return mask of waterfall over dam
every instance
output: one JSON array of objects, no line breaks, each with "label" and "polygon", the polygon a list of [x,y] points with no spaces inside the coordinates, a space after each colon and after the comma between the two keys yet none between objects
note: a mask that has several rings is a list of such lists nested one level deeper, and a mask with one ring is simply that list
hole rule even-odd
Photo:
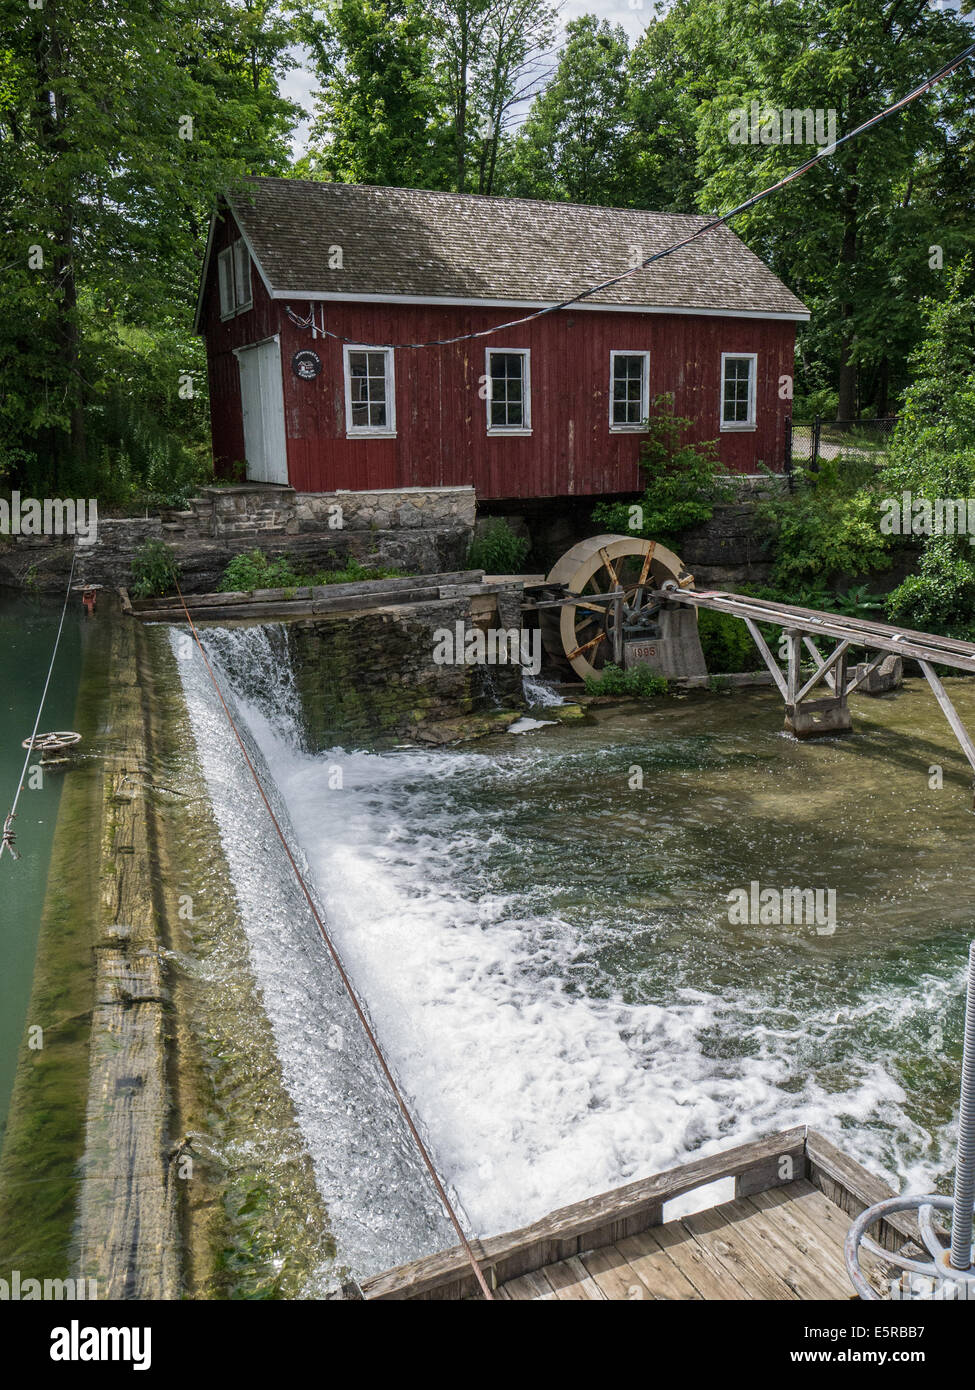
[{"label": "waterfall over dam", "polygon": [[[904,1047],[903,1024],[922,998],[934,1016],[957,994],[954,899],[905,929],[910,969],[894,963],[862,897],[852,902],[850,884],[863,879],[863,844],[844,848],[837,832],[849,804],[841,788],[829,825],[797,794],[819,775],[823,751],[790,744],[708,695],[709,724],[682,719],[680,706],[638,717],[607,712],[602,725],[479,744],[472,750],[306,751],[284,628],[272,625],[205,630],[202,639],[278,815],[450,1194],[472,1233],[483,1236],[518,1227],[564,1204],[777,1128],[807,1123],[843,1139],[864,1162],[900,1181],[927,1182],[946,1160],[951,1107],[910,1101],[904,1074],[924,1062],[924,1041]],[[360,1276],[456,1243],[455,1238],[345,994],[245,766],[201,660],[179,662],[194,733],[282,1068],[344,1263]],[[754,878],[759,831],[770,876],[838,885],[842,929],[835,935],[730,927],[724,895]],[[899,849],[888,866],[910,875],[909,897],[937,879],[937,863],[905,861]],[[628,772],[638,760],[653,783],[652,797],[639,799],[626,789]],[[862,776],[848,787],[850,805],[861,804]],[[892,910],[910,918],[910,905],[894,893]],[[740,787],[750,777],[754,804],[742,801]],[[868,775],[889,778],[875,762]]]}]

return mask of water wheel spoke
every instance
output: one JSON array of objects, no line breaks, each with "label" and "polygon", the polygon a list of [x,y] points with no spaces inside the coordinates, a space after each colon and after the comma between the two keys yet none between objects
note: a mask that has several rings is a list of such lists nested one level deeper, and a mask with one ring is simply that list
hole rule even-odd
[{"label": "water wheel spoke", "polygon": [[651,541],[647,552],[644,558],[639,578],[637,582],[637,588],[641,591],[646,582],[650,572],[653,554],[656,545],[656,541]]},{"label": "water wheel spoke", "polygon": [[606,639],[606,632],[600,632],[596,637],[583,645],[577,647],[566,655],[571,660],[583,653],[592,649],[601,642]]},{"label": "water wheel spoke", "polygon": [[[620,580],[614,567],[612,561],[604,548],[600,548],[599,553],[603,561],[603,565],[609,574],[611,583],[609,588],[621,588]],[[611,591],[608,589],[603,592]]]}]

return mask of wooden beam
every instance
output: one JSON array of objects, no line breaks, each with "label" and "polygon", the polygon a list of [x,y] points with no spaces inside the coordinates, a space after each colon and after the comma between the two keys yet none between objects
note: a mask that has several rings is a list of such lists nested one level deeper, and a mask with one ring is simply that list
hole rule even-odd
[{"label": "wooden beam", "polygon": [[[531,1225],[509,1233],[472,1242],[472,1247],[486,1274],[490,1271],[500,1283],[649,1229],[660,1224],[664,1202],[727,1176],[736,1178],[754,1169],[765,1173],[771,1185],[782,1159],[790,1159],[796,1176],[804,1176],[806,1128],[799,1127],[692,1162],[558,1210]],[[474,1277],[463,1248],[454,1247],[363,1280],[361,1286],[366,1301],[393,1299],[457,1299],[476,1292]]]},{"label": "wooden beam", "polygon": [[[810,1180],[828,1199],[855,1218],[867,1208],[895,1195],[893,1189],[839,1149],[818,1132],[809,1129],[806,1141],[806,1155]],[[917,1222],[910,1213],[898,1213],[885,1219],[874,1238],[886,1248],[896,1251],[908,1239],[919,1240]]]},{"label": "wooden beam", "polygon": [[866,666],[861,675],[849,683],[844,692],[847,696],[859,687],[862,683],[868,679],[869,675],[881,665],[890,654],[881,650]]},{"label": "wooden beam", "polygon": [[772,655],[763,636],[754,622],[749,618],[744,618],[746,626],[775,681],[784,699],[788,699],[786,682],[778,664]]},{"label": "wooden beam", "polygon": [[788,657],[787,689],[786,702],[793,707],[798,702],[798,687],[800,675],[801,643],[801,635],[796,629],[786,629],[784,635],[787,643]]},{"label": "wooden beam", "polygon": [[613,605],[613,662],[618,668],[623,666],[623,598],[621,590]]},{"label": "wooden beam", "polygon": [[947,720],[970,764],[975,772],[975,745],[964,726],[933,667],[922,659],[919,663]]},{"label": "wooden beam", "polygon": [[745,621],[773,623],[781,627],[803,628],[814,634],[849,640],[855,645],[915,659],[933,661],[975,674],[975,644],[951,641],[928,634],[917,634],[859,620],[799,609],[789,605],[773,605],[725,594],[686,592],[675,589],[659,596],[667,599],[730,614]]},{"label": "wooden beam", "polygon": [[[825,663],[818,648],[809,633],[803,635],[803,642],[810,654],[812,655],[817,667],[823,667]],[[835,681],[832,673],[827,673],[825,677],[827,686],[830,690],[835,692]]]},{"label": "wooden beam", "polygon": [[[836,647],[826,660],[819,658],[819,666],[816,673],[797,694],[796,703],[801,702],[806,696],[822,679],[826,679],[828,687],[835,692],[837,683],[828,676],[833,667],[844,657],[851,644],[848,640],[843,639]],[[805,638],[807,646],[812,646],[818,657],[818,651],[811,639]]]},{"label": "wooden beam", "polygon": [[[846,626],[857,633],[872,634],[895,642],[927,643],[970,659],[975,658],[975,643],[876,622],[863,618],[849,618],[800,607],[728,593],[712,591],[684,596],[706,600],[711,607],[711,600],[733,601],[736,606],[744,606],[757,611],[758,620],[790,626],[820,629],[824,618]],[[803,618],[811,619],[811,623],[802,623]],[[722,611],[729,611],[723,604]],[[879,644],[867,643],[870,647]]]}]

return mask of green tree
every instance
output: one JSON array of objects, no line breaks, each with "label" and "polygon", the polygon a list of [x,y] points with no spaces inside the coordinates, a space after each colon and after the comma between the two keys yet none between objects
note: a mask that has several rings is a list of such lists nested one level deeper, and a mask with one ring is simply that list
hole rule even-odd
[{"label": "green tree", "polygon": [[657,2],[656,13],[633,48],[629,61],[627,90],[631,154],[626,204],[659,211],[694,212],[701,182],[697,172],[697,105],[714,95],[718,73],[695,47],[684,42],[684,24],[696,0],[675,0],[669,7]]},{"label": "green tree", "polygon": [[[141,447],[167,433],[165,419],[184,409],[185,433],[200,435],[205,425],[201,354],[188,331],[207,219],[216,192],[242,173],[283,168],[297,109],[280,97],[277,83],[289,64],[287,28],[276,0],[242,5],[225,0],[129,0],[123,14],[106,0],[49,0],[36,11],[15,0],[0,0],[3,63],[0,90],[0,197],[5,266],[0,293],[0,468],[36,489],[120,479]],[[177,437],[152,453],[163,476],[183,445]],[[195,376],[194,397],[185,393]]]},{"label": "green tree", "polygon": [[545,53],[553,39],[557,10],[556,6],[534,0],[493,0],[479,60],[475,67],[474,100],[478,114],[474,152],[477,164],[477,192],[493,193],[500,152],[515,110],[543,82]]},{"label": "green tree", "polygon": [[312,127],[309,153],[298,165],[296,173],[344,182],[428,188],[443,187],[450,170],[449,132],[444,100],[434,77],[429,16],[418,0],[335,0],[309,38],[314,67],[323,82]]},{"label": "green tree", "polygon": [[532,104],[528,117],[512,144],[504,174],[505,191],[531,196],[585,203],[623,205],[630,200],[631,155],[627,67],[630,49],[624,29],[586,14],[567,25],[567,39],[552,80]]},{"label": "green tree", "polygon": [[[736,220],[735,228],[810,305],[814,320],[804,347],[809,358],[829,361],[838,396],[837,417],[852,419],[869,400],[885,409],[892,376],[902,381],[906,356],[920,329],[918,301],[924,292],[936,292],[938,271],[930,247],[939,246],[948,265],[971,245],[975,229],[958,208],[944,217],[945,192],[957,181],[956,154],[964,148],[969,169],[975,71],[969,64],[950,80],[834,154],[815,169]],[[849,131],[943,65],[972,40],[972,25],[952,10],[932,10],[924,0],[779,0],[692,0],[680,13],[681,44],[707,64],[713,77],[714,95],[703,95],[697,112],[701,208],[729,208],[772,182],[813,152],[809,145],[734,142],[732,134],[737,111],[749,108],[836,111],[837,135]]]},{"label": "green tree", "polygon": [[541,56],[553,36],[555,7],[543,0],[347,0],[335,0],[314,28],[310,45],[321,86],[310,154],[297,171],[344,181],[491,193],[500,146],[515,106],[529,94],[540,72]]},{"label": "green tree", "polygon": [[[926,301],[922,306],[927,331],[910,359],[914,382],[907,391],[890,458],[883,473],[883,485],[894,499],[906,492],[929,502],[975,499],[975,284],[970,263],[963,263],[954,273],[945,299]],[[888,612],[891,618],[921,629],[939,631],[970,639],[975,631],[975,561],[969,533],[947,529],[922,536],[919,569],[888,596]]]}]

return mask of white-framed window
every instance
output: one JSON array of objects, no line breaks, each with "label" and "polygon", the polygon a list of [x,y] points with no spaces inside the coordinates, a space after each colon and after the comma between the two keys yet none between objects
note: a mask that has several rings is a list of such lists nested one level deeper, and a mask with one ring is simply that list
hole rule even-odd
[{"label": "white-framed window", "polygon": [[638,431],[644,428],[649,415],[649,353],[645,351],[633,351],[612,350],[610,354],[610,393],[609,424],[612,431]]},{"label": "white-framed window", "polygon": [[344,345],[344,362],[346,421],[346,436],[393,436],[395,432],[395,402],[393,348]]},{"label": "white-framed window", "polygon": [[749,430],[756,428],[756,391],[757,353],[733,354],[723,352],[721,378],[721,430]]},{"label": "white-framed window", "polygon": [[531,434],[530,367],[530,349],[486,348],[487,408],[487,433],[492,434]]},{"label": "white-framed window", "polygon": [[251,283],[251,260],[243,239],[238,238],[218,254],[218,277],[221,318],[225,319],[251,308],[253,303]]},{"label": "white-framed window", "polygon": [[235,302],[232,248],[229,247],[219,253],[218,260],[218,274],[221,318],[227,318],[235,314]]},{"label": "white-framed window", "polygon": [[253,301],[251,282],[251,259],[246,246],[242,238],[238,238],[233,244],[235,301],[237,313],[252,307]]}]

